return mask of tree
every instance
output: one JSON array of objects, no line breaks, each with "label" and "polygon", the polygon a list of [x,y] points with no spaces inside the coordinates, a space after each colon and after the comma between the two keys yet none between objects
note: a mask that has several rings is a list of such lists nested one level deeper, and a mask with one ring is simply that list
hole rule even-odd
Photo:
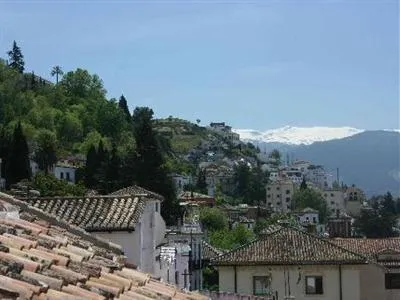
[{"label": "tree", "polygon": [[250,194],[251,176],[251,171],[249,166],[244,162],[240,162],[234,169],[234,181],[236,186],[235,191],[235,195],[238,195],[237,196],[245,199],[245,201],[249,201]]},{"label": "tree", "polygon": [[228,220],[226,216],[220,209],[216,208],[213,208],[205,207],[200,210],[200,221],[203,227],[209,231],[223,230],[228,228]]},{"label": "tree", "polygon": [[274,160],[275,163],[278,167],[281,163],[281,153],[276,149],[274,149],[269,155],[270,158]]},{"label": "tree", "polygon": [[39,131],[36,138],[37,142],[37,148],[35,154],[35,160],[38,164],[40,170],[44,171],[45,175],[52,168],[57,161],[56,151],[57,147],[57,142],[55,134],[48,130],[44,129]]},{"label": "tree", "polygon": [[305,178],[303,177],[300,187],[300,190],[306,190],[308,188]]},{"label": "tree", "polygon": [[217,230],[210,233],[210,244],[217,248],[229,250],[240,246],[244,244],[248,243],[254,239],[254,234],[242,224],[239,224],[231,230],[225,229],[221,230]]},{"label": "tree", "polygon": [[128,106],[126,98],[125,99],[124,95],[121,95],[120,99],[119,100],[118,105],[121,110],[123,113],[128,124],[131,124],[132,120],[132,119]]},{"label": "tree", "polygon": [[86,157],[85,178],[85,185],[89,188],[94,188],[95,186],[95,177],[97,169],[98,164],[97,161],[97,153],[96,149],[94,145],[92,145],[89,149]]},{"label": "tree", "polygon": [[327,205],[322,195],[318,192],[310,188],[302,189],[296,191],[293,196],[293,202],[296,209],[303,209],[309,207],[318,210],[320,222],[323,223],[325,222],[328,215],[328,210]]},{"label": "tree", "polygon": [[30,179],[31,175],[31,170],[30,166],[29,153],[28,145],[24,134],[23,133],[20,121],[15,128],[10,148],[9,156],[6,163],[6,181],[8,186],[16,183],[24,179]]},{"label": "tree", "polygon": [[113,143],[110,155],[108,162],[106,177],[106,178],[108,185],[108,192],[113,191],[119,189],[120,186],[119,181],[120,177],[121,161],[117,151],[117,147],[115,143]]},{"label": "tree", "polygon": [[180,214],[180,208],[176,196],[172,179],[168,175],[169,171],[165,168],[165,161],[156,139],[156,135],[153,130],[152,124],[153,118],[153,111],[147,107],[138,107],[134,109],[133,118],[133,131],[136,144],[135,159],[135,180],[138,185],[142,187],[158,193],[164,196],[165,200],[162,204],[162,214],[167,224],[174,224]]},{"label": "tree", "polygon": [[56,76],[56,84],[60,83],[59,82],[59,77],[61,77],[64,73],[61,67],[57,65],[58,66],[54,66],[51,72],[51,76],[53,77]]},{"label": "tree", "polygon": [[201,120],[200,119],[196,119],[196,123],[199,125],[201,122]]},{"label": "tree", "polygon": [[17,44],[15,40],[14,40],[12,48],[13,49],[7,52],[9,59],[9,66],[14,69],[18,72],[22,74],[24,70],[24,66],[25,64],[23,55],[20,48]]},{"label": "tree", "polygon": [[198,174],[195,188],[199,193],[206,194],[208,193],[207,187],[206,176],[205,170],[201,169]]}]

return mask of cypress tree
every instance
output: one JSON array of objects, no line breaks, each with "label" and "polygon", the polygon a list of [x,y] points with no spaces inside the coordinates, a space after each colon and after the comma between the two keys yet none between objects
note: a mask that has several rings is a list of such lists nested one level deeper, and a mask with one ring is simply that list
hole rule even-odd
[{"label": "cypress tree", "polygon": [[95,181],[95,177],[97,170],[97,153],[96,149],[94,145],[92,145],[89,149],[86,159],[85,176],[85,185],[89,188],[94,188],[96,182]]},{"label": "cypress tree", "polygon": [[110,157],[108,162],[108,166],[106,175],[106,179],[109,184],[109,188],[108,192],[118,189],[120,187],[119,180],[121,164],[121,161],[117,151],[117,148],[115,143],[113,143],[111,152]]},{"label": "cypress tree", "polygon": [[168,171],[165,167],[165,163],[163,155],[158,146],[155,133],[153,130],[152,125],[153,112],[150,108],[144,107],[138,107],[134,109],[133,119],[134,137],[136,142],[135,169],[135,179],[137,184],[142,187],[160,194],[165,198],[163,203],[161,212],[163,217],[167,224],[175,224],[178,216],[179,216],[179,204],[177,200],[172,180],[168,175]]},{"label": "cypress tree", "polygon": [[204,170],[200,170],[197,179],[196,186],[196,190],[203,194],[207,194],[208,191],[207,190],[206,175]]},{"label": "cypress tree", "polygon": [[7,53],[9,57],[9,66],[14,69],[20,73],[23,73],[24,69],[24,65],[25,65],[22,53],[20,47],[17,46],[16,41],[14,41],[13,44],[12,50],[8,51]]},{"label": "cypress tree", "polygon": [[121,109],[124,114],[125,118],[130,125],[132,118],[130,114],[126,98],[125,99],[124,95],[121,95],[120,99],[118,104],[120,109]]},{"label": "cypress tree", "polygon": [[9,156],[7,160],[6,169],[6,175],[7,185],[13,184],[18,182],[24,179],[30,179],[31,173],[28,144],[25,137],[23,133],[21,123],[19,122],[16,127],[14,131],[13,138],[10,147]]}]

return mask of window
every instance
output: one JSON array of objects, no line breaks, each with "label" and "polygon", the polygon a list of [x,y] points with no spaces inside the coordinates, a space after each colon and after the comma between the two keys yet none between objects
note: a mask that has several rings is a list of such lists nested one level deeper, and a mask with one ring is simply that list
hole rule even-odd
[{"label": "window", "polygon": [[66,180],[69,181],[70,181],[70,173],[68,172],[66,172]]},{"label": "window", "polygon": [[290,194],[290,190],[286,190],[286,194]]},{"label": "window", "polygon": [[313,217],[313,223],[318,223],[316,221],[316,217]]},{"label": "window", "polygon": [[389,273],[385,274],[385,288],[388,289],[400,289],[400,273]]},{"label": "window", "polygon": [[62,172],[60,172],[60,179],[64,179],[64,173]]},{"label": "window", "polygon": [[280,187],[276,187],[276,190],[280,190]]},{"label": "window", "polygon": [[175,271],[175,284],[178,285],[179,285],[179,271]]},{"label": "window", "polygon": [[270,288],[271,282],[270,277],[266,276],[254,276],[253,279],[253,294],[256,295],[268,295],[270,292]]},{"label": "window", "polygon": [[323,294],[323,283],[322,276],[306,276],[305,281],[306,279],[306,294]]},{"label": "window", "polygon": [[158,212],[159,210],[159,204],[157,201],[155,204],[155,211]]},{"label": "window", "polygon": [[286,197],[286,202],[290,202],[290,197]]},{"label": "window", "polygon": [[334,197],[334,194],[332,193],[329,195],[332,197]]}]

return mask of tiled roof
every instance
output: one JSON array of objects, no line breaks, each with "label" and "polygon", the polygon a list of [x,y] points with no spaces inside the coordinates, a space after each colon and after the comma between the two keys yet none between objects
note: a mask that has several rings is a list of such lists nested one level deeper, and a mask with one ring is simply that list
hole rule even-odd
[{"label": "tiled roof", "polygon": [[323,264],[361,264],[366,263],[366,258],[360,255],[337,246],[329,241],[296,229],[287,227],[282,228],[255,241],[249,243],[220,256],[213,260],[214,264],[219,265],[250,265],[255,264],[278,265],[285,265],[289,264],[294,265]]},{"label": "tiled roof", "polygon": [[157,194],[136,186],[125,188],[106,196],[93,194],[91,196],[79,197],[53,197],[49,198],[43,197],[24,199],[28,204],[44,212],[58,217],[69,223],[80,227],[88,231],[106,231],[133,230],[142,215],[145,205],[146,199],[157,199],[162,201],[163,197]]},{"label": "tiled roof", "polygon": [[145,204],[144,200],[140,197],[128,196],[89,196],[87,197],[64,197],[42,198],[36,198],[24,199],[28,204],[44,212],[58,217],[69,223],[80,227],[88,231],[127,230],[132,230],[134,229],[142,214]]},{"label": "tiled roof", "polygon": [[223,252],[217,249],[205,241],[203,239],[202,244],[202,258],[205,260],[209,260],[214,258],[222,254]]},{"label": "tiled roof", "polygon": [[364,238],[335,238],[330,240],[335,244],[347,250],[359,253],[378,263],[387,267],[395,267],[400,266],[400,258],[394,258],[387,260],[380,260],[379,257],[380,254],[389,253],[396,253],[395,257],[398,256],[400,251],[400,238],[392,237],[394,238],[382,238],[378,239]]},{"label": "tiled roof", "polygon": [[[174,287],[152,279],[149,275],[126,267],[124,263],[124,257],[118,254],[118,248],[107,247],[107,249],[100,246],[104,242],[93,237],[88,240],[88,233],[78,235],[71,233],[69,225],[50,216],[45,220],[40,218],[42,213],[28,207],[27,211],[21,213],[19,218],[0,217],[0,298],[15,299],[119,299],[127,300],[132,299],[208,299],[196,293],[186,293]],[[25,211],[26,204],[0,193],[0,202],[10,203]]]},{"label": "tiled roof", "polygon": [[159,194],[148,190],[138,186],[134,185],[129,187],[121,189],[110,194],[111,195],[119,195],[123,196],[128,195],[141,195],[147,198],[152,199],[156,199],[161,201],[165,200],[163,196]]},{"label": "tiled roof", "polygon": [[180,193],[178,197],[178,199],[183,200],[188,200],[200,198],[209,199],[213,199],[215,198],[208,196],[210,195],[200,194],[202,193],[193,192],[193,193],[189,191],[185,191],[181,193]]}]

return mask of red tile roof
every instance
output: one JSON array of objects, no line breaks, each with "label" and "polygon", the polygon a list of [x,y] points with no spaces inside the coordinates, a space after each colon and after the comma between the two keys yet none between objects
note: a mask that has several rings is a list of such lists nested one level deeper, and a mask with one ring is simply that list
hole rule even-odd
[{"label": "red tile roof", "polygon": [[[391,238],[335,238],[330,241],[335,244],[341,247],[350,251],[356,252],[367,257],[372,261],[376,262],[386,267],[400,267],[400,238],[396,237]],[[387,253],[395,253],[396,255],[392,255],[390,259],[381,259],[380,256]]]},{"label": "red tile roof", "polygon": [[249,243],[220,256],[214,259],[213,263],[217,265],[252,265],[256,264],[275,265],[289,265],[324,264],[363,264],[367,262],[366,258],[356,253],[344,249],[327,240],[293,228],[283,227],[269,234],[265,235],[258,240]]},{"label": "red tile roof", "polygon": [[44,212],[58,217],[69,223],[80,227],[87,231],[109,231],[134,230],[143,212],[145,206],[146,200],[151,199],[164,200],[161,195],[154,193],[137,186],[131,186],[117,191],[109,195],[97,195],[92,193],[91,196],[79,197],[49,197],[27,198],[23,200],[31,206],[39,209]]},{"label": "red tile roof", "polygon": [[119,247],[91,235],[51,216],[47,216],[38,210],[30,207],[21,201],[0,193],[0,203],[12,204],[20,210],[20,219],[0,216],[0,298],[41,299],[186,299],[208,299],[198,294],[181,292],[176,287],[151,279],[150,275],[126,267]]}]

